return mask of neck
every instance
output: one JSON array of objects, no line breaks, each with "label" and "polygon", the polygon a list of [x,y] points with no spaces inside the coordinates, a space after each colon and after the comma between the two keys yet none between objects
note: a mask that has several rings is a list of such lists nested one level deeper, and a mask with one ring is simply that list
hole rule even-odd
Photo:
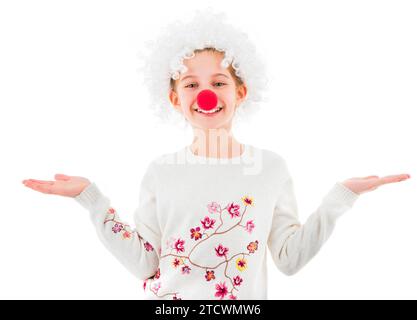
[{"label": "neck", "polygon": [[240,142],[236,140],[232,133],[230,129],[220,128],[213,129],[209,129],[193,128],[194,137],[193,141],[191,145],[191,150],[194,154],[198,156],[220,158],[224,158],[239,157],[243,152],[244,147]]}]

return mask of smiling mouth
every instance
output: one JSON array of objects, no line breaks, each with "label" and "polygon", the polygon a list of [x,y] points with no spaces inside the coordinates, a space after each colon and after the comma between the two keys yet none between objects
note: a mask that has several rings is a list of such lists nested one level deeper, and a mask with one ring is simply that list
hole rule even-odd
[{"label": "smiling mouth", "polygon": [[198,108],[193,108],[193,110],[199,113],[206,114],[212,114],[220,112],[220,111],[225,107],[221,106],[214,109],[210,110],[209,111]]}]

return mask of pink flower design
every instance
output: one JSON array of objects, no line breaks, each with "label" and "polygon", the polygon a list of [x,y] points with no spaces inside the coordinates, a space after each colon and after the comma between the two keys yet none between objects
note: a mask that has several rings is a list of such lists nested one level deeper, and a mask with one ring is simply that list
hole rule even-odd
[{"label": "pink flower design", "polygon": [[247,249],[248,249],[250,253],[254,253],[258,248],[258,240],[254,241],[256,242],[250,242],[248,246],[247,245]]},{"label": "pink flower design", "polygon": [[249,220],[251,221],[247,221],[245,229],[250,233],[251,233],[255,226],[255,223],[254,225],[253,220]]},{"label": "pink flower design", "polygon": [[229,250],[228,248],[223,246],[224,245],[219,244],[217,248],[215,248],[215,249],[217,256],[222,257],[222,256],[226,256],[226,255]]},{"label": "pink flower design", "polygon": [[233,277],[233,281],[235,286],[240,286],[240,285],[243,281],[243,280],[239,275],[235,277]]},{"label": "pink flower design", "polygon": [[172,237],[170,237],[170,238],[166,240],[165,245],[165,247],[166,249],[175,248],[174,245],[176,238]]},{"label": "pink flower design", "polygon": [[208,205],[207,206],[209,213],[219,213],[221,212],[221,208],[219,204],[215,202],[212,202]]},{"label": "pink flower design", "polygon": [[123,239],[127,239],[131,238],[131,233],[127,231],[126,230],[123,234]]},{"label": "pink flower design", "polygon": [[[231,202],[223,209],[217,202],[212,202],[207,205],[209,213],[220,213],[221,224],[210,236],[206,231],[215,227],[216,220],[207,215],[203,216],[200,221],[201,225],[189,229],[191,239],[200,240],[204,234],[209,238],[213,235],[222,234],[236,227],[242,227],[250,234],[255,227],[254,220],[243,222],[242,221],[248,207],[253,207],[253,199],[247,196],[241,198],[243,204],[240,205],[235,202]],[[165,241],[165,249],[171,253],[164,256],[174,256],[171,261],[172,266],[181,270],[182,275],[191,274],[191,270],[190,265],[186,265],[186,260],[189,260],[190,254],[185,254],[185,242],[187,241],[176,237],[171,237]],[[215,284],[215,297],[222,299],[226,297],[233,300],[237,300],[237,296],[233,294],[233,290],[238,290],[238,287],[242,285],[244,279],[239,275],[234,276],[231,274],[227,274],[227,267],[224,271],[225,278]],[[240,271],[246,270],[248,266],[248,262],[245,257],[258,250],[258,240],[250,242],[247,246],[249,252],[240,252],[241,256],[235,260],[236,268]],[[241,217],[233,226],[226,231],[222,232],[216,232],[223,223],[221,214],[226,208],[232,219],[233,217]],[[226,258],[230,249],[219,242],[218,246],[213,246],[215,252],[218,257],[223,257],[225,263],[231,263],[231,259]],[[215,270],[211,267],[195,264],[196,267],[205,271],[204,275],[207,282],[209,282],[216,279]],[[161,282],[148,284],[145,280],[143,284],[144,289],[150,286],[154,287],[151,290],[158,296],[157,292],[161,286]],[[129,232],[128,225],[113,220],[109,220],[117,223],[113,231],[119,232],[124,228]],[[181,300],[176,291],[166,294],[163,296],[171,295],[173,300]],[[193,244],[190,241],[189,245],[192,247],[190,253],[194,250],[193,249],[205,240]],[[158,268],[152,279],[160,279],[160,269]],[[144,246],[153,250],[153,248],[147,241]],[[180,255],[174,255],[175,249],[177,253],[184,253]],[[228,286],[233,288],[230,292]],[[161,247],[159,251],[161,256]],[[233,258],[239,255],[235,254]]]},{"label": "pink flower design", "polygon": [[154,276],[156,278],[154,279],[159,279],[160,277],[160,268],[158,268],[157,271]]},{"label": "pink flower design", "polygon": [[113,227],[112,230],[114,233],[118,233],[125,228],[122,226],[124,225],[116,223]]},{"label": "pink flower design", "polygon": [[191,236],[192,240],[194,238],[196,241],[202,237],[202,234],[198,231],[200,231],[200,227],[196,227],[195,229],[193,228],[189,231],[191,232]]},{"label": "pink flower design", "polygon": [[225,282],[223,282],[215,285],[216,290],[217,290],[215,294],[216,297],[220,297],[220,299],[222,299],[227,295],[228,291],[227,287]]},{"label": "pink flower design", "polygon": [[174,245],[176,250],[177,250],[177,253],[182,252],[184,252],[184,245],[185,241],[181,239],[177,239]]},{"label": "pink flower design", "polygon": [[208,229],[213,228],[215,221],[216,220],[209,218],[211,217],[206,216],[203,221],[202,219],[201,221],[203,228],[207,230]]},{"label": "pink flower design", "polygon": [[240,214],[240,210],[239,212],[240,206],[238,204],[234,204],[233,202],[227,206],[227,209],[232,218],[235,217],[239,216]]},{"label": "pink flower design", "polygon": [[181,264],[181,260],[180,260],[177,258],[175,258],[172,263],[175,268],[176,268]]},{"label": "pink flower design", "polygon": [[214,280],[215,278],[214,271],[208,271],[207,269],[205,277],[207,281]]},{"label": "pink flower design", "polygon": [[160,290],[161,284],[159,281],[158,283],[154,283],[153,288],[154,291],[157,292],[158,292],[159,288]]},{"label": "pink flower design", "polygon": [[189,274],[191,269],[188,265],[186,265],[182,267],[182,274]]},{"label": "pink flower design", "polygon": [[152,245],[148,242],[146,241],[144,244],[145,249],[148,251],[153,251],[154,249]]},{"label": "pink flower design", "polygon": [[109,208],[107,213],[111,214],[115,214],[115,209],[113,208]]}]

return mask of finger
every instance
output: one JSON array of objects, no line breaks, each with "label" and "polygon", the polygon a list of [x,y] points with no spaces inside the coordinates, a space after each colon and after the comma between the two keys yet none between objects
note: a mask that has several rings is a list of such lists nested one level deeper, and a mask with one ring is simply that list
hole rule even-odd
[{"label": "finger", "polygon": [[380,185],[383,184],[391,183],[395,182],[399,182],[409,178],[409,175],[407,174],[402,174],[398,175],[391,175],[380,178],[377,183]]},{"label": "finger", "polygon": [[50,185],[46,184],[37,184],[33,183],[30,187],[35,190],[46,194],[50,194],[52,193],[52,189]]},{"label": "finger", "polygon": [[49,184],[51,185],[55,182],[51,181],[38,180],[34,179],[29,179],[27,180],[26,181],[26,182],[33,183],[45,184]]},{"label": "finger", "polygon": [[383,177],[384,178],[391,180],[401,180],[409,178],[409,175],[407,174],[400,174],[398,175],[391,175]]},{"label": "finger", "polygon": [[62,174],[55,174],[54,178],[57,180],[60,180],[67,181],[71,178],[69,176]]}]

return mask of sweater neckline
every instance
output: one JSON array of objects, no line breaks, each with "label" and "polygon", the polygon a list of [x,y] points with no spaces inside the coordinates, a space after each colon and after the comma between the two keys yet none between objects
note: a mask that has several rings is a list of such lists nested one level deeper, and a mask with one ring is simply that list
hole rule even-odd
[{"label": "sweater neckline", "polygon": [[189,145],[185,147],[187,155],[188,158],[200,161],[217,162],[222,162],[222,163],[226,162],[226,163],[239,161],[247,159],[249,151],[250,145],[248,144],[242,144],[243,148],[243,149],[242,153],[238,156],[236,156],[228,158],[220,158],[214,157],[200,156],[193,153],[191,149],[191,146]]}]

